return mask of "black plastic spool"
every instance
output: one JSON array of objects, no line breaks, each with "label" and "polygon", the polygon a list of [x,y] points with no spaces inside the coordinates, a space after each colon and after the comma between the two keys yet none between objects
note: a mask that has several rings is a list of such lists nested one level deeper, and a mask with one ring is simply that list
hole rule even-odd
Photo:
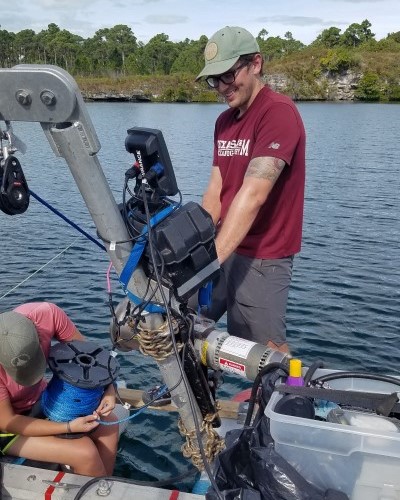
[{"label": "black plastic spool", "polygon": [[118,375],[120,367],[115,358],[111,356],[109,352],[92,342],[84,341],[75,341],[64,343],[57,343],[51,347],[48,360],[48,364],[53,373],[62,380],[74,386],[87,389],[107,386],[115,380]]}]

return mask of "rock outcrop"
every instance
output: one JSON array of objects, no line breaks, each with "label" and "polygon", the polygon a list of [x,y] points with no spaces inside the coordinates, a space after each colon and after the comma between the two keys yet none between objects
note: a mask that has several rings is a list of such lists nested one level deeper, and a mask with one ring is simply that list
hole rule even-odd
[{"label": "rock outcrop", "polygon": [[347,101],[353,101],[355,97],[355,92],[358,87],[358,83],[362,75],[360,73],[348,72],[344,72],[341,74],[331,74],[326,72],[314,80],[310,81],[302,82],[297,81],[282,73],[267,75],[264,78],[266,82],[272,89],[289,95],[296,100],[310,100]]},{"label": "rock outcrop", "polygon": [[139,90],[134,93],[130,93],[118,92],[120,93],[112,92],[93,92],[82,90],[82,95],[85,101],[94,102],[92,101],[109,102],[150,102],[152,99],[145,95],[144,92]]}]

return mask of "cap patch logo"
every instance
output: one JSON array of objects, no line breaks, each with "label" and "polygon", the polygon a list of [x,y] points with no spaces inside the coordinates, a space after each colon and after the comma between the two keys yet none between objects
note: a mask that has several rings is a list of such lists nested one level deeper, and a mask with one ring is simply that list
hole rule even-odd
[{"label": "cap patch logo", "polygon": [[206,46],[204,54],[206,61],[209,61],[215,58],[218,52],[218,47],[216,43],[215,42],[211,42],[206,45]]},{"label": "cap patch logo", "polygon": [[11,361],[11,365],[17,368],[23,366],[25,366],[29,361],[31,359],[29,355],[27,354],[21,354],[21,355],[14,357]]}]

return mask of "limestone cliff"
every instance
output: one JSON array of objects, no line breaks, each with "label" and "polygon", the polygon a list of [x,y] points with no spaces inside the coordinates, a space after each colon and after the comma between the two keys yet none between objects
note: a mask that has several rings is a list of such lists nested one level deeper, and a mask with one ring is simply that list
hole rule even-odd
[{"label": "limestone cliff", "polygon": [[348,71],[338,75],[332,75],[327,72],[310,81],[309,79],[301,81],[291,78],[284,74],[276,74],[266,75],[264,78],[267,84],[273,89],[291,96],[294,100],[309,100],[350,101],[354,100],[359,81],[362,74]]}]

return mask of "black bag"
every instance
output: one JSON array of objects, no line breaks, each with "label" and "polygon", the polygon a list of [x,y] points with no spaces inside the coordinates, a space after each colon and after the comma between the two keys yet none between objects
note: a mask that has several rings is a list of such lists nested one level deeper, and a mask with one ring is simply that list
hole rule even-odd
[{"label": "black bag", "polygon": [[218,455],[215,465],[215,479],[220,492],[219,497],[211,486],[206,495],[206,500],[219,500],[221,496],[225,500],[348,500],[348,496],[341,492],[330,489],[326,491],[322,491],[308,482],[282,457],[276,452],[273,440],[269,431],[269,419],[263,415],[254,426],[228,432],[226,436],[226,449]]}]

